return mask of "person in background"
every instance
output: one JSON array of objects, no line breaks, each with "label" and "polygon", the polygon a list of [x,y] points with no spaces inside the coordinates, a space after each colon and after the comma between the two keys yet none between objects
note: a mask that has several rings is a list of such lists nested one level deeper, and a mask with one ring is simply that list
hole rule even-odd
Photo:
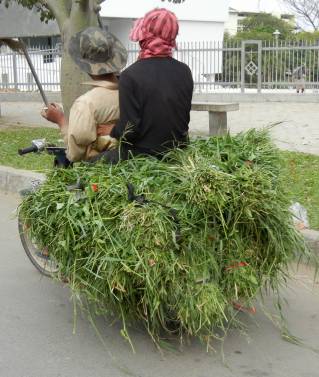
[{"label": "person in background", "polygon": [[70,41],[69,52],[75,63],[84,71],[89,74],[93,81],[86,83],[94,88],[77,99],[72,106],[68,120],[57,104],[52,104],[41,113],[44,118],[59,125],[62,134],[67,148],[67,158],[73,162],[84,160],[88,161],[110,148],[116,148],[117,144],[116,140],[110,137],[110,131],[119,118],[119,98],[117,73],[127,64],[127,54],[126,50],[119,40],[111,34],[99,28],[91,27],[75,35]]},{"label": "person in background", "polygon": [[302,95],[305,91],[305,85],[306,71],[305,66],[303,63],[301,66],[296,68],[293,72],[293,79],[296,86],[296,90],[299,95],[300,91],[301,91]]},{"label": "person in background", "polygon": [[191,106],[194,85],[191,70],[187,65],[172,58],[179,29],[179,25],[175,14],[165,9],[154,9],[136,22],[130,36],[130,40],[139,42],[140,51],[138,60],[121,74],[119,82],[120,112],[120,118],[110,133],[111,137],[122,141],[120,151],[115,156],[114,151],[108,151],[98,157],[103,159],[107,162],[114,162],[118,158],[127,159],[131,155],[146,155],[159,156],[171,149],[185,146],[188,141],[188,136]]}]

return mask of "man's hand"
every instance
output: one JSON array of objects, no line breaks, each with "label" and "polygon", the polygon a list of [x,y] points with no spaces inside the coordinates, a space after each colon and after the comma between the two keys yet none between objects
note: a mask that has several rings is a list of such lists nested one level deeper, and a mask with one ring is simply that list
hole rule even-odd
[{"label": "man's hand", "polygon": [[115,124],[111,124],[107,125],[99,125],[97,128],[97,136],[109,136],[113,128],[114,128]]},{"label": "man's hand", "polygon": [[65,124],[66,120],[63,112],[59,105],[55,103],[53,103],[49,105],[48,108],[44,108],[41,112],[42,117],[43,117],[49,121],[59,125],[61,127],[63,127]]}]

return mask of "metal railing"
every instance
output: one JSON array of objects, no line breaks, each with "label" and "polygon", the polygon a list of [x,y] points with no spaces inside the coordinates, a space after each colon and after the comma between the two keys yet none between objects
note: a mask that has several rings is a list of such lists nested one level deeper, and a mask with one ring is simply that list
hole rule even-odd
[{"label": "metal railing", "polygon": [[[37,90],[35,82],[28,65],[24,56],[16,53],[7,51],[0,53],[0,88],[2,89],[20,91],[33,91]],[[37,49],[29,51],[31,59],[45,91],[60,91],[61,53],[56,49],[37,50]]]},{"label": "metal railing", "polygon": [[319,44],[306,41],[293,42],[279,41],[274,42],[264,42],[261,47],[262,61],[261,74],[262,72],[261,83],[261,89],[290,89],[295,86],[295,81],[299,79],[295,75],[296,70],[301,67],[304,67],[302,76],[305,83],[305,87],[309,89],[318,90],[319,86]]},{"label": "metal railing", "polygon": [[[319,44],[305,41],[250,41],[222,42],[198,42],[180,43],[174,57],[188,65],[192,69],[195,85],[195,91],[203,93],[215,92],[276,91],[290,91],[294,89],[296,82],[294,73],[298,68],[303,67],[303,78],[306,89],[319,90]],[[23,56],[9,51],[1,51],[0,56],[0,89],[19,91],[33,91],[37,90],[36,86],[28,66]],[[50,91],[60,91],[61,52],[56,49],[49,49],[43,50],[35,49],[30,51],[31,58],[45,90]],[[128,48],[128,66],[137,60],[139,50],[137,46],[132,44]]]}]

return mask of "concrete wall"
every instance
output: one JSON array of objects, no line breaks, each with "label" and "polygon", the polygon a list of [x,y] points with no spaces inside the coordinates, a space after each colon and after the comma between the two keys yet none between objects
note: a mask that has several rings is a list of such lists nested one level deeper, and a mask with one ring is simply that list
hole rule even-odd
[{"label": "concrete wall", "polygon": [[102,8],[101,15],[104,17],[115,18],[138,18],[143,16],[147,12],[157,7],[166,8],[174,12],[180,20],[204,21],[225,22],[228,17],[229,0],[222,0],[218,1],[210,0],[187,0],[183,3],[177,4],[167,1],[163,2],[162,0],[136,0],[132,1],[124,0],[109,0],[102,4]]},{"label": "concrete wall", "polygon": [[224,33],[224,22],[202,21],[180,21],[180,32],[178,38],[178,42],[189,42],[210,41],[222,41]]},{"label": "concrete wall", "polygon": [[[178,42],[189,42],[212,41],[222,41],[224,33],[224,22],[204,21],[195,21],[181,20],[180,23],[180,30],[179,35],[177,39]],[[134,20],[130,18],[113,18],[109,19],[104,19],[103,21],[108,27],[110,32],[117,36],[126,47],[130,44],[129,37],[130,32],[133,25]]]},{"label": "concrete wall", "polygon": [[60,33],[56,21],[50,21],[47,23],[41,22],[39,13],[34,9],[30,10],[19,5],[13,1],[10,1],[10,6],[6,8],[3,1],[0,5],[0,37],[4,38],[6,37],[11,38],[17,37],[50,36],[59,35]]},{"label": "concrete wall", "polygon": [[110,32],[114,34],[124,45],[126,48],[129,44],[129,35],[133,25],[134,20],[132,19],[126,18],[128,19],[121,18],[117,18],[119,19],[111,19],[103,21],[108,27]]},{"label": "concrete wall", "polygon": [[222,103],[232,102],[241,103],[264,103],[268,102],[291,103],[319,103],[319,94],[310,94],[300,95],[292,93],[264,93],[259,94],[255,93],[247,93],[243,94],[235,93],[212,93],[210,94],[194,94],[194,101],[214,102],[215,103],[221,102]]},{"label": "concrete wall", "polygon": [[180,22],[180,31],[178,39],[179,42],[219,41],[223,41],[224,24],[228,17],[229,0],[224,0],[217,2],[210,0],[188,0],[180,4],[176,4],[166,1],[164,4],[162,0],[134,0],[134,2],[127,2],[127,0],[109,0],[102,4],[102,9],[101,14],[109,28],[109,30],[117,36],[122,41],[124,45],[128,45],[129,41],[128,36],[132,26],[133,20],[143,16],[148,11],[156,7],[165,7],[175,12]]},{"label": "concrete wall", "polygon": [[[268,102],[291,103],[319,103],[319,95],[313,94],[298,95],[296,94],[278,94],[274,93],[270,94],[232,94],[213,93],[209,94],[194,94],[193,101],[204,101],[218,103],[227,103],[231,102],[246,103],[264,103]],[[20,93],[0,93],[0,104],[3,102],[42,102],[41,96],[38,92],[26,93],[18,92]],[[61,95],[59,92],[53,93],[48,91],[47,95],[50,102],[61,102]]]}]

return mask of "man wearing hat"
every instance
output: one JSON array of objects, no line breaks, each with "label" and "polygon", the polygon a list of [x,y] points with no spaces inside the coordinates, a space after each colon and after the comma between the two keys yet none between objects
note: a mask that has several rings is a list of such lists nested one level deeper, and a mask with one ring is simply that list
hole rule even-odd
[{"label": "man wearing hat", "polygon": [[84,71],[89,74],[93,81],[84,84],[90,85],[94,88],[77,99],[72,106],[68,121],[57,104],[52,104],[41,113],[44,118],[59,125],[67,147],[67,158],[73,162],[84,160],[90,160],[116,144],[116,140],[109,136],[110,130],[119,118],[119,104],[118,81],[115,75],[127,64],[127,52],[119,40],[111,34],[99,28],[90,27],[75,35],[70,41],[69,52],[76,64]]},{"label": "man wearing hat", "polygon": [[[168,150],[177,147],[182,147],[187,143],[193,90],[193,81],[192,74],[188,66],[174,59],[173,54],[179,29],[179,25],[175,14],[165,9],[154,9],[136,22],[130,36],[131,40],[138,42],[141,48],[138,61],[121,73],[119,84],[120,108],[120,118],[112,130],[110,136],[118,140],[122,140],[121,149],[121,158],[127,158],[131,155],[145,154],[159,157]],[[110,153],[106,152],[101,157],[109,161]]]}]

